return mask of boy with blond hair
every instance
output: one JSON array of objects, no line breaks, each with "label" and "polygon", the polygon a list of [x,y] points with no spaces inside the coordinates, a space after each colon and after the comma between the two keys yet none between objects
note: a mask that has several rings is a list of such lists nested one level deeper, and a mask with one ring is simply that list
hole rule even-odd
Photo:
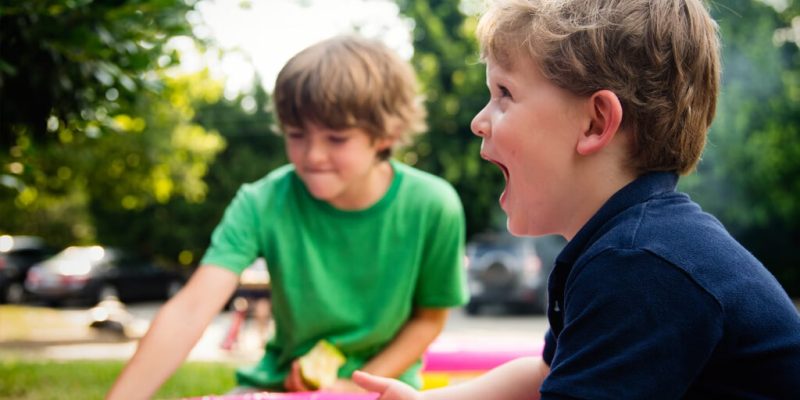
[{"label": "boy with blond hair", "polygon": [[278,74],[273,97],[291,165],[277,169],[255,183],[243,185],[214,232],[209,249],[185,289],[164,305],[136,352],[109,393],[108,399],[149,398],[183,361],[213,317],[220,311],[237,286],[238,275],[260,255],[266,260],[271,278],[272,304],[276,331],[258,365],[237,371],[238,393],[254,391],[309,391],[297,361],[323,339],[337,347],[347,359],[338,374],[340,378],[324,391],[364,391],[348,380],[353,370],[362,369],[377,375],[397,378],[415,387],[420,387],[420,356],[443,328],[449,307],[463,305],[467,298],[462,267],[465,229],[463,209],[455,190],[441,179],[390,159],[392,150],[423,129],[425,113],[416,89],[416,78],[411,67],[381,43],[352,36],[339,36],[317,43],[295,55]]},{"label": "boy with blond hair", "polygon": [[357,372],[353,380],[369,390],[382,393],[381,399],[601,399],[749,398],[800,399],[800,315],[778,282],[747,250],[737,243],[717,220],[675,189],[679,175],[689,173],[698,162],[714,115],[720,75],[719,48],[716,25],[701,0],[499,0],[492,3],[479,22],[478,37],[486,64],[490,101],[472,121],[472,131],[482,138],[481,156],[500,167],[507,181],[499,203],[508,216],[508,230],[517,235],[560,234],[569,240],[549,278],[548,331],[542,358],[519,358],[462,385],[419,393],[397,382]]}]

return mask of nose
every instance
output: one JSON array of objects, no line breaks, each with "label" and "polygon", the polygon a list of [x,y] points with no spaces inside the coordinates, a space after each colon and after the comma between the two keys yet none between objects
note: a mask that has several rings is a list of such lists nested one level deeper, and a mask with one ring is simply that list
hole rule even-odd
[{"label": "nose", "polygon": [[491,125],[486,111],[488,107],[485,107],[479,111],[472,120],[470,126],[473,133],[478,136],[482,137],[486,137],[490,136],[491,130]]},{"label": "nose", "polygon": [[325,145],[318,140],[309,140],[306,145],[305,150],[305,157],[307,164],[313,166],[324,162],[326,158],[326,153]]}]

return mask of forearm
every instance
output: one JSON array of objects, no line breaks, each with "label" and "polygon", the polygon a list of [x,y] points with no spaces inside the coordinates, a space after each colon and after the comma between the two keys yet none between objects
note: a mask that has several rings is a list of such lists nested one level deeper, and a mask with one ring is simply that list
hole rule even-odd
[{"label": "forearm", "polygon": [[420,358],[430,344],[441,333],[447,318],[447,309],[418,309],[384,350],[370,360],[361,370],[376,375],[397,378]]},{"label": "forearm", "polygon": [[467,382],[435,390],[421,392],[423,400],[435,400],[458,399],[464,400],[498,398],[510,400],[533,400],[541,398],[539,392],[542,383],[549,372],[549,368],[540,357],[524,357],[509,362]]},{"label": "forearm", "polygon": [[185,288],[163,306],[153,321],[146,335],[140,342],[136,352],[121,373],[107,395],[106,399],[149,399],[166,380],[180,365],[189,353],[210,322],[219,312],[236,285],[236,277],[228,272],[220,271],[204,271],[198,279],[193,278]]},{"label": "forearm", "polygon": [[150,330],[140,342],[135,354],[123,370],[108,395],[106,399],[121,399],[150,398],[163,383],[178,367],[186,357],[204,330],[202,322],[187,318],[187,312],[175,304],[166,303],[162,308],[152,323]]}]

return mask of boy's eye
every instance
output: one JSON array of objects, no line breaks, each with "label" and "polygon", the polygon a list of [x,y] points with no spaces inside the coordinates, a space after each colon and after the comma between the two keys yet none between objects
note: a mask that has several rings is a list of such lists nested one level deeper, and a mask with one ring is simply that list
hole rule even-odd
[{"label": "boy's eye", "polygon": [[289,132],[286,134],[288,138],[294,140],[298,140],[304,138],[304,134],[301,132]]},{"label": "boy's eye", "polygon": [[506,87],[502,85],[498,85],[498,89],[501,95],[501,97],[505,97],[512,98],[512,96],[510,92]]},{"label": "boy's eye", "polygon": [[348,139],[348,137],[344,136],[330,136],[328,140],[332,143],[337,144],[341,144],[345,143]]}]

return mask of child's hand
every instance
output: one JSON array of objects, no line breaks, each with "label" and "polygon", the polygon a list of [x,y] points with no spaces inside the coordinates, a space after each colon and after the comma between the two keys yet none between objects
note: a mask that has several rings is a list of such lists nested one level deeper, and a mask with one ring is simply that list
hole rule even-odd
[{"label": "child's hand", "polygon": [[375,392],[380,394],[379,400],[421,400],[422,396],[410,386],[398,380],[376,376],[360,371],[355,371],[352,376],[353,382],[370,392]]},{"label": "child's hand", "polygon": [[326,392],[343,393],[366,393],[367,391],[353,382],[352,380],[344,379],[338,379],[334,384],[328,387],[321,389]]},{"label": "child's hand", "polygon": [[304,384],[301,373],[299,361],[295,360],[292,364],[292,367],[289,373],[286,377],[284,381],[284,386],[287,391],[292,392],[300,392],[311,391],[311,389]]}]

